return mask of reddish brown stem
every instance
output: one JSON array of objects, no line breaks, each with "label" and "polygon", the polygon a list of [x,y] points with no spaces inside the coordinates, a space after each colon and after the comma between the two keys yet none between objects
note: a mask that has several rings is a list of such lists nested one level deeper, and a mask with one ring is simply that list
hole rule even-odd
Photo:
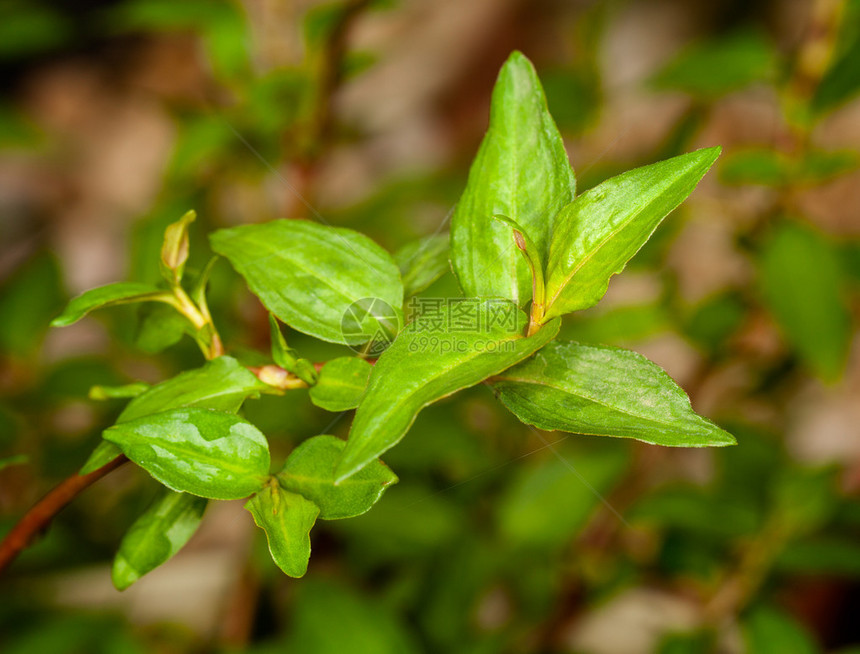
[{"label": "reddish brown stem", "polygon": [[98,480],[128,461],[125,455],[121,455],[108,464],[90,473],[83,475],[75,473],[60,483],[50,491],[26,513],[0,543],[0,575],[11,564],[22,550],[29,546],[35,537],[47,528],[53,519],[60,511],[83,491]]}]

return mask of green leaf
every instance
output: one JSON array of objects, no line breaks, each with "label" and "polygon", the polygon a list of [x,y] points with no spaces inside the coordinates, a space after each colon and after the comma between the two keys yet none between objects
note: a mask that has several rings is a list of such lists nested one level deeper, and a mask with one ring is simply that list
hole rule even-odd
[{"label": "green leaf", "polygon": [[245,508],[251,513],[257,526],[264,530],[272,558],[285,574],[292,577],[302,577],[307,569],[311,548],[309,535],[320,510],[314,503],[297,494],[286,491],[275,484],[267,487],[257,493],[245,504]]},{"label": "green leaf", "polygon": [[736,443],[733,437],[709,421],[695,414],[686,395],[660,367],[635,352],[608,346],[591,346],[570,342],[555,342],[546,346],[531,358],[497,376],[492,383],[503,404],[524,422],[542,429],[594,435],[631,438],[658,445],[686,447],[723,446]]},{"label": "green leaf", "polygon": [[161,253],[160,263],[162,274],[166,281],[172,284],[177,284],[181,281],[189,252],[189,239],[188,230],[190,223],[196,219],[196,211],[190,210],[183,215],[179,220],[169,225],[165,230]]},{"label": "green leaf", "polygon": [[758,33],[742,32],[691,47],[672,60],[654,77],[652,83],[659,88],[683,91],[695,97],[710,100],[744,87],[754,82],[770,80],[776,70],[776,53],[771,43]]},{"label": "green leaf", "polygon": [[170,379],[156,385],[130,402],[118,418],[118,422],[123,422],[171,409],[186,407],[195,407],[235,413],[247,398],[255,396],[267,386],[233,358],[228,356],[221,356],[196,369],[184,372]]},{"label": "green leaf", "polygon": [[757,654],[817,654],[822,651],[818,646],[808,631],[791,616],[782,611],[767,607],[761,607],[753,610],[743,621],[742,625],[749,652]]},{"label": "green leaf", "polygon": [[575,198],[575,177],[569,163],[562,139],[547,109],[545,97],[534,68],[524,55],[515,51],[501,69],[492,97],[489,128],[471,168],[467,185],[455,209],[451,227],[451,255],[453,267],[466,296],[508,298],[521,307],[530,299],[532,276],[513,243],[508,228],[494,220],[493,215],[503,214],[516,221],[528,235],[545,262],[557,212]]},{"label": "green leaf", "polygon": [[[171,409],[193,407],[236,413],[247,398],[255,396],[268,387],[234,359],[227,356],[222,356],[206,363],[200,368],[184,372],[151,388],[134,398],[126,407],[117,419],[118,424]],[[103,466],[120,454],[120,449],[111,443],[102,441],[81,469],[79,474],[86,474]]]},{"label": "green leaf", "polygon": [[119,386],[114,386],[96,385],[91,387],[87,396],[93,400],[101,401],[109,399],[114,399],[133,398],[138,396],[149,389],[150,385],[142,382],[138,382]]},{"label": "green leaf", "polygon": [[272,357],[276,364],[282,368],[294,374],[307,384],[312,385],[316,384],[318,375],[312,363],[308,360],[299,358],[295,350],[288,346],[277,320],[273,315],[269,313]]},{"label": "green leaf", "polygon": [[172,303],[173,299],[172,294],[153,285],[134,282],[118,282],[89,290],[71,300],[62,313],[51,322],[52,327],[60,327],[70,325],[78,321],[91,311],[95,309],[127,303],[150,301],[158,301]]},{"label": "green leaf", "polygon": [[[594,509],[601,503],[600,496],[608,493],[624,472],[628,464],[628,458],[624,450],[610,449],[602,451],[582,451],[573,456],[564,449],[558,449],[565,462],[556,457],[547,458],[539,463],[522,467],[500,499],[498,510],[499,529],[505,542],[520,546],[543,548],[562,546],[583,527]],[[587,480],[588,485],[567,466],[570,465]]]},{"label": "green leaf", "polygon": [[644,245],[661,221],[689,195],[720,154],[720,147],[713,147],[678,156],[665,161],[632,170],[610,179],[584,193],[560,211],[552,238],[546,277],[547,320],[557,316],[587,308],[597,303],[605,293],[611,276],[622,271],[628,261]]},{"label": "green leaf", "polygon": [[[439,316],[424,314],[415,319],[380,357],[373,368],[367,390],[357,410],[343,457],[336,470],[338,484],[395,445],[405,434],[422,408],[457,391],[474,385],[522,360],[543,346],[557,334],[559,322],[555,321],[528,338],[521,336],[528,319],[512,303],[502,300],[457,300],[441,305]],[[473,310],[465,323],[459,323],[458,318]]]},{"label": "green leaf", "polygon": [[85,475],[95,471],[109,463],[122,454],[122,452],[114,443],[103,440],[98,444],[79,471],[78,475]]},{"label": "green leaf", "polygon": [[270,313],[269,316],[270,332],[271,350],[273,360],[279,366],[289,371],[293,369],[298,360],[298,356],[294,350],[288,346],[285,338],[276,317]]},{"label": "green leaf", "polygon": [[840,377],[846,364],[852,333],[850,316],[840,290],[842,279],[838,254],[825,238],[809,228],[793,223],[780,226],[764,247],[759,267],[760,285],[765,302],[780,326],[787,340],[813,372],[826,381],[835,381]]},{"label": "green leaf", "polygon": [[261,224],[247,225],[217,231],[210,236],[213,250],[227,258],[266,307],[282,321],[299,331],[327,341],[352,345],[364,343],[385,326],[372,312],[364,312],[360,333],[344,333],[341,322],[350,306],[363,299],[377,298],[396,310],[401,308],[403,292],[399,271],[391,256],[367,237],[352,230],[321,225],[303,220],[277,220]]},{"label": "green leaf", "polygon": [[214,499],[241,499],[259,490],[265,485],[270,463],[268,444],[264,435],[251,424],[232,414],[205,409],[184,408],[166,411],[115,425],[102,433],[105,439],[114,443],[133,461],[146,470],[156,479],[171,489]]},{"label": "green leaf", "polygon": [[207,500],[193,495],[163,489],[155,500],[149,507],[131,526],[124,536],[113,562],[112,579],[117,590],[125,590],[142,576],[166,562],[182,548],[196,531],[207,505]]},{"label": "green leaf", "polygon": [[138,314],[138,322],[134,336],[134,346],[146,353],[153,354],[160,352],[180,341],[186,333],[193,335],[193,327],[186,317],[181,314],[169,305],[158,303],[150,303],[139,306]]},{"label": "green leaf", "polygon": [[345,411],[357,407],[364,394],[371,373],[372,367],[367,361],[356,357],[341,357],[328,362],[322,367],[316,384],[310,388],[309,394],[312,402],[323,409],[334,412]]},{"label": "green leaf", "polygon": [[450,269],[449,259],[450,239],[448,234],[441,234],[424,238],[411,242],[404,246],[395,253],[394,258],[400,269],[403,281],[405,297],[409,297],[427,288]]},{"label": "green leaf", "polygon": [[[545,284],[542,260],[536,246],[518,223],[506,216],[496,214],[495,219],[509,226],[512,230],[513,239],[516,246],[528,264],[532,280],[532,292],[531,297],[533,306],[532,315],[543,316],[545,296]],[[535,313],[534,304],[539,307],[537,315]]]},{"label": "green leaf", "polygon": [[311,500],[320,508],[320,519],[331,520],[358,516],[368,511],[380,498],[387,487],[397,482],[398,478],[383,462],[376,460],[336,486],[334,472],[346,445],[344,441],[334,436],[320,435],[311,438],[302,443],[290,454],[282,471],[277,475],[282,486]]}]

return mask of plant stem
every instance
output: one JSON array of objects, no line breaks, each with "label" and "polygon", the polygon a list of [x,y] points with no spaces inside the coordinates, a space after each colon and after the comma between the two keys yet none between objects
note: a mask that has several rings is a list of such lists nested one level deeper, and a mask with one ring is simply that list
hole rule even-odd
[{"label": "plant stem", "polygon": [[51,490],[24,515],[0,543],[0,575],[12,563],[21,551],[30,545],[35,537],[47,528],[53,519],[60,511],[83,491],[91,485],[128,461],[127,457],[121,455],[99,469],[85,475],[73,474]]}]

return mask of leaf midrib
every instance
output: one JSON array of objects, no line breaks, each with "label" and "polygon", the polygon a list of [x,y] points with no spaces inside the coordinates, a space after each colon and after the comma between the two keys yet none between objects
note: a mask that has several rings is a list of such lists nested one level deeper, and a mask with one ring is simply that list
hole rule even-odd
[{"label": "leaf midrib", "polygon": [[[615,238],[619,233],[625,229],[659,198],[666,193],[667,190],[676,184],[672,182],[662,187],[660,192],[655,198],[643,205],[625,221],[616,228],[611,231],[593,248],[589,252],[573,270],[564,278],[557,291],[548,303],[548,308],[553,305],[575,275],[602,250],[606,243]],[[575,204],[580,198],[587,197],[587,193],[573,201]]]},{"label": "leaf midrib", "polygon": [[[141,437],[138,433],[139,439],[135,442],[129,442],[128,445],[135,446],[136,444],[149,445],[149,446],[156,445],[168,450],[172,450],[181,455],[194,455],[191,459],[191,461],[201,462],[234,474],[234,475],[250,479],[258,476],[256,472],[251,472],[246,468],[243,469],[232,464],[234,459],[230,457],[219,459],[205,456],[207,450],[204,448],[195,448],[176,441],[157,440],[151,438]],[[256,442],[250,441],[255,445],[260,446]],[[203,452],[204,456],[198,456]]]},{"label": "leaf midrib", "polygon": [[609,404],[583,392],[576,393],[548,382],[529,379],[500,376],[497,381],[508,381],[545,387],[565,393],[569,395],[581,397],[596,404],[603,406],[607,408],[644,421],[651,422],[668,427],[674,426],[674,423],[660,420],[652,417],[641,415],[627,409]]}]

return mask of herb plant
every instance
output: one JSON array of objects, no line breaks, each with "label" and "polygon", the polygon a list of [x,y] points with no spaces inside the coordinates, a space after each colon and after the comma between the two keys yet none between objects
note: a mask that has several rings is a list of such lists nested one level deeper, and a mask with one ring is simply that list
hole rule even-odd
[{"label": "herb plant", "polygon": [[[357,231],[301,220],[280,220],[221,229],[210,235],[211,250],[228,261],[270,313],[271,357],[229,356],[206,302],[209,278],[217,257],[196,275],[186,271],[192,211],[166,229],[161,254],[162,284],[118,283],[91,290],[72,300],[52,325],[69,326],[94,309],[129,303],[159,303],[183,318],[183,329],[197,344],[207,363],[151,387],[144,384],[93,388],[92,397],[132,398],[72,483],[84,486],[130,459],[166,488],[129,529],[114,560],[113,581],[122,590],[173,556],[194,533],[209,500],[247,499],[246,508],[267,537],[272,558],[287,575],[300,578],[307,570],[314,521],[350,518],[366,512],[398,478],[379,458],[405,436],[420,410],[469,386],[485,382],[520,420],[539,429],[635,439],[656,445],[686,447],[725,446],[735,442],[732,436],[693,411],[685,393],[658,366],[630,350],[558,340],[562,316],[594,305],[667,215],[690,194],[718,157],[719,147],[703,149],[626,172],[580,194],[561,137],[547,108],[543,90],[530,61],[515,51],[502,68],[493,93],[489,128],[472,166],[465,189],[451,221],[450,249],[443,235],[413,244],[394,256]],[[246,398],[306,391],[313,403],[333,413],[357,409],[347,442],[327,434],[311,436],[292,451],[281,469],[273,473],[266,435],[240,415]],[[315,364],[288,346],[281,324],[323,341],[352,347],[355,355]],[[417,297],[447,269],[449,259],[463,292],[458,299]],[[24,520],[6,537],[4,565],[25,545],[41,523]],[[163,313],[162,330],[172,329],[176,315]]]}]

